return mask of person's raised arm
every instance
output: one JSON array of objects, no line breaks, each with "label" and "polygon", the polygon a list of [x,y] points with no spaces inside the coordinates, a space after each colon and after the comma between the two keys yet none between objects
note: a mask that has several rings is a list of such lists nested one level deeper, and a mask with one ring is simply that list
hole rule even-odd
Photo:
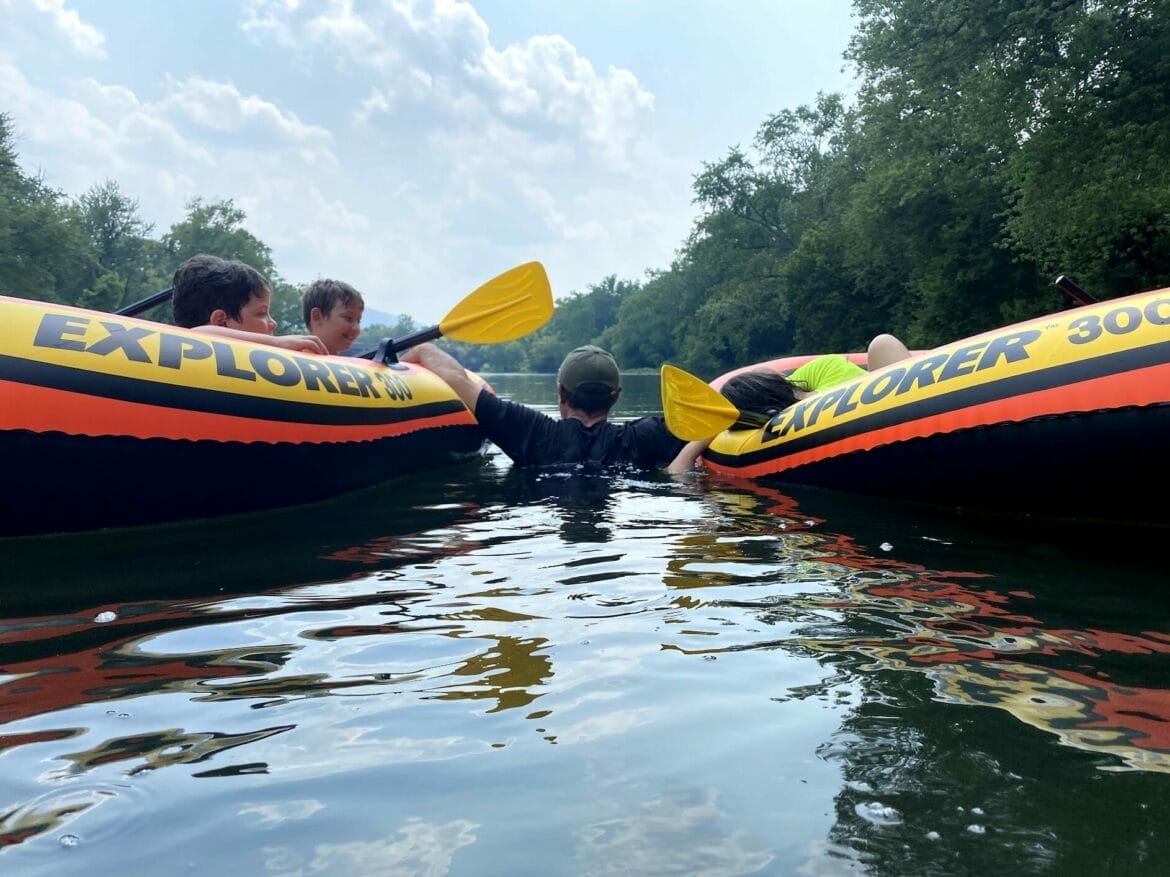
[{"label": "person's raised arm", "polygon": [[419,364],[431,371],[446,382],[465,404],[470,411],[475,412],[477,401],[483,386],[474,380],[453,356],[431,343],[424,343],[401,352],[398,356],[400,361]]},{"label": "person's raised arm", "polygon": [[697,465],[699,457],[709,446],[711,439],[697,440],[688,442],[679,452],[674,459],[667,467],[666,471],[670,474],[679,474],[688,472],[694,469]]}]

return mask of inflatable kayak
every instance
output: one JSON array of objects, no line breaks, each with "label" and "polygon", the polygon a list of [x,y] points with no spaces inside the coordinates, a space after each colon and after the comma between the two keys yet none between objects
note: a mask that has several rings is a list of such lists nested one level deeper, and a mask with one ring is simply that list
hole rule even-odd
[{"label": "inflatable kayak", "polygon": [[442,336],[474,344],[500,343],[525,336],[548,321],[554,309],[548,277],[540,262],[528,262],[501,273],[464,297],[438,324],[397,340],[385,340],[367,356],[317,356],[208,335],[132,317],[168,296],[167,290],[112,314],[0,296],[0,455],[7,467],[0,499],[0,536],[83,530],[203,518],[307,503],[459,461],[482,451],[485,439],[472,414],[443,380],[417,365],[398,363],[395,352]]},{"label": "inflatable kayak", "polygon": [[420,367],[398,363],[387,365],[353,357],[311,355],[205,335],[156,323],[62,306],[0,297],[0,453],[7,470],[0,508],[0,535],[132,525],[212,516],[314,501],[405,474],[449,464],[478,451],[484,440],[472,415],[443,381]]},{"label": "inflatable kayak", "polygon": [[[739,412],[714,391],[742,367],[696,389],[692,376],[666,365],[663,370],[663,400],[669,426],[682,438],[714,437],[703,458],[706,469],[716,473],[1011,514],[1161,524],[1170,523],[1170,507],[1156,494],[1170,442],[1170,289],[1162,289],[1075,308],[953,342],[808,396],[755,428],[728,428]],[[782,358],[748,367],[788,372],[814,357]],[[713,413],[720,405],[731,410],[722,421]],[[864,366],[865,354],[848,354]]]},{"label": "inflatable kayak", "polygon": [[0,297],[0,456],[7,468],[0,500],[0,536],[133,525],[213,516],[310,502],[407,474],[449,464],[480,451],[484,440],[472,415],[443,381],[421,367],[340,356],[316,356],[218,338],[155,323],[62,306]]}]

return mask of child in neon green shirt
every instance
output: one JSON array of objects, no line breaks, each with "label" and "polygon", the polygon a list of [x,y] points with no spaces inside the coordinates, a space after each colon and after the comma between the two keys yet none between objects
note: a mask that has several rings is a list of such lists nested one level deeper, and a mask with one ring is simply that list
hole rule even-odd
[{"label": "child in neon green shirt", "polygon": [[[840,354],[826,354],[812,360],[785,376],[766,368],[741,373],[725,382],[720,392],[740,410],[774,414],[808,395],[837,385],[867,373],[865,369]],[[869,345],[867,360],[872,371],[910,356],[908,348],[895,336],[884,334],[874,338]],[[667,468],[667,472],[675,474],[687,471],[699,465],[701,454],[711,444],[710,439],[688,442]]]},{"label": "child in neon green shirt", "polygon": [[867,373],[865,369],[839,354],[825,354],[796,369],[787,375],[788,380],[800,390],[807,393],[815,392],[832,387],[856,377]]}]

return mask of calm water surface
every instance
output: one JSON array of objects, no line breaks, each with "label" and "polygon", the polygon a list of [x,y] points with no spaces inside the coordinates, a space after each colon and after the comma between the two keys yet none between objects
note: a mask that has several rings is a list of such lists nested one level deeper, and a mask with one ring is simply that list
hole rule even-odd
[{"label": "calm water surface", "polygon": [[[968,520],[879,502],[711,479],[516,473],[494,450],[483,459],[302,509],[178,526],[0,542],[0,867],[2,875],[518,875],[1149,874],[1170,872],[1170,598],[1160,536],[1137,532],[1085,532]],[[533,403],[552,399],[552,377],[491,376],[499,392]],[[619,416],[658,410],[657,377],[629,377]]]}]

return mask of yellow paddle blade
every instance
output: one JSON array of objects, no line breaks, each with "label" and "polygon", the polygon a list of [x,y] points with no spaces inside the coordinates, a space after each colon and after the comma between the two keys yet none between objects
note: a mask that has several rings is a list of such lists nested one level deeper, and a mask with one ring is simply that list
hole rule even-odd
[{"label": "yellow paddle blade", "polygon": [[465,342],[486,344],[506,342],[523,337],[541,327],[551,318],[554,308],[549,280],[542,264],[534,261],[517,266],[500,274],[477,288],[454,307],[438,325],[442,336]]},{"label": "yellow paddle blade", "polygon": [[666,424],[669,430],[677,437],[686,441],[705,440],[712,438],[735,423],[740,417],[739,410],[716,390],[696,376],[674,366],[664,364],[661,369],[661,393]]}]

